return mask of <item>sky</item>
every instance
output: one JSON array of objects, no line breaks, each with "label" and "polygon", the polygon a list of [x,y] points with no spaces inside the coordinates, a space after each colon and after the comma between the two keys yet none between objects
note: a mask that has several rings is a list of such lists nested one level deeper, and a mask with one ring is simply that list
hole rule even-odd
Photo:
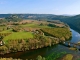
[{"label": "sky", "polygon": [[19,14],[17,13],[21,14],[19,13],[24,14],[28,14],[26,13],[35,14],[54,14],[58,15],[69,14],[69,15],[80,14],[80,0],[0,0],[0,14],[16,14],[14,13]]}]

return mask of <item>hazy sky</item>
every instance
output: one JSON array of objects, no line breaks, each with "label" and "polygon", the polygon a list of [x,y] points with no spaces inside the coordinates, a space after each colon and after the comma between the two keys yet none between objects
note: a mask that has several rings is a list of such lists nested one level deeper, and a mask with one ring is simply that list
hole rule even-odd
[{"label": "hazy sky", "polygon": [[46,14],[80,14],[80,0],[0,0],[0,14],[1,14],[5,13],[3,14],[8,13],[33,13]]}]

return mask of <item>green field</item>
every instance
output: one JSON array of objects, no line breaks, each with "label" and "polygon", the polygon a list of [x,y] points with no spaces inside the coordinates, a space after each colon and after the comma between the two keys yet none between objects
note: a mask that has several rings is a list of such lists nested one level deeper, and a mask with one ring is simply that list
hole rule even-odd
[{"label": "green field", "polygon": [[[1,35],[4,35],[4,37],[3,40],[4,42],[7,42],[9,40],[29,39],[29,38],[33,38],[33,33],[30,31],[29,32],[25,32],[24,29],[26,28],[26,29],[32,28],[33,30],[37,28],[43,29],[43,28],[55,28],[48,25],[46,22],[36,22],[36,21],[35,22],[27,23],[25,24],[14,25],[14,27],[13,26],[11,28],[9,27],[9,29],[7,29],[7,26],[0,26],[1,29],[4,29],[2,31],[0,31]],[[13,29],[16,30],[17,32],[13,31]],[[6,35],[6,34],[11,33],[12,34]],[[35,28],[33,29],[33,28]],[[5,34],[5,33],[7,33]]]},{"label": "green field", "polygon": [[[0,32],[0,33],[4,34],[5,33],[11,33],[11,34],[6,36],[3,38],[4,42],[7,42],[9,40],[13,40],[24,39],[33,38],[33,36],[32,32],[23,32],[25,31],[15,32],[11,30],[13,29],[7,29],[9,30],[6,29]],[[20,26],[17,28],[26,28],[24,27],[28,28],[26,27],[35,28],[52,28],[50,26],[44,25],[40,25],[36,23],[31,23],[27,24],[18,25],[15,27]],[[1,25],[0,27],[2,28]]]},{"label": "green field", "polygon": [[2,39],[6,42],[8,40],[13,40],[20,39],[24,39],[33,38],[33,34],[30,32],[15,32],[11,34],[3,38],[5,39]]},{"label": "green field", "polygon": [[38,28],[52,28],[50,26],[44,25],[41,26],[37,24],[33,23],[31,24],[19,25],[19,26],[23,27],[27,27]]}]

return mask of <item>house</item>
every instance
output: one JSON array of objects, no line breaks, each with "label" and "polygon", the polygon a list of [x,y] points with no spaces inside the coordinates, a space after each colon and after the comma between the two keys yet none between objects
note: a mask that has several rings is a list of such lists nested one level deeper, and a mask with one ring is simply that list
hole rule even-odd
[{"label": "house", "polygon": [[1,39],[0,42],[0,46],[4,45],[4,43]]}]

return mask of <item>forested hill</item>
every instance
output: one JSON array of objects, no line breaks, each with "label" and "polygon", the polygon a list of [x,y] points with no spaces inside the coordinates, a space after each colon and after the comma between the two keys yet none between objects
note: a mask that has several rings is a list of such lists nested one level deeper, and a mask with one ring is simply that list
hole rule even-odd
[{"label": "forested hill", "polygon": [[50,19],[54,20],[58,20],[62,21],[66,23],[73,29],[79,32],[80,34],[80,15],[75,15],[77,16],[59,16],[55,18],[53,17]]},{"label": "forested hill", "polygon": [[78,31],[80,34],[80,15],[75,15],[77,16],[73,16],[65,19],[61,19],[61,20],[69,25],[70,25],[71,28]]},{"label": "forested hill", "polygon": [[0,14],[0,18],[3,18],[11,16],[11,14]]},{"label": "forested hill", "polygon": [[59,15],[55,16],[50,16],[46,17],[48,18],[49,21],[49,19],[52,20],[59,20],[63,22],[68,24],[71,28],[79,32],[80,34],[80,15],[70,16],[66,16]]},{"label": "forested hill", "polygon": [[[23,19],[28,19],[41,20],[59,20],[64,22],[68,24],[72,29],[77,30],[80,34],[80,15],[72,16],[68,16],[60,15],[46,14],[16,14],[17,16]],[[0,18],[8,18],[13,14],[0,14]],[[6,19],[9,20],[11,19]],[[19,20],[20,20],[20,19],[19,18]],[[3,21],[3,20],[2,19],[2,21]]]}]

